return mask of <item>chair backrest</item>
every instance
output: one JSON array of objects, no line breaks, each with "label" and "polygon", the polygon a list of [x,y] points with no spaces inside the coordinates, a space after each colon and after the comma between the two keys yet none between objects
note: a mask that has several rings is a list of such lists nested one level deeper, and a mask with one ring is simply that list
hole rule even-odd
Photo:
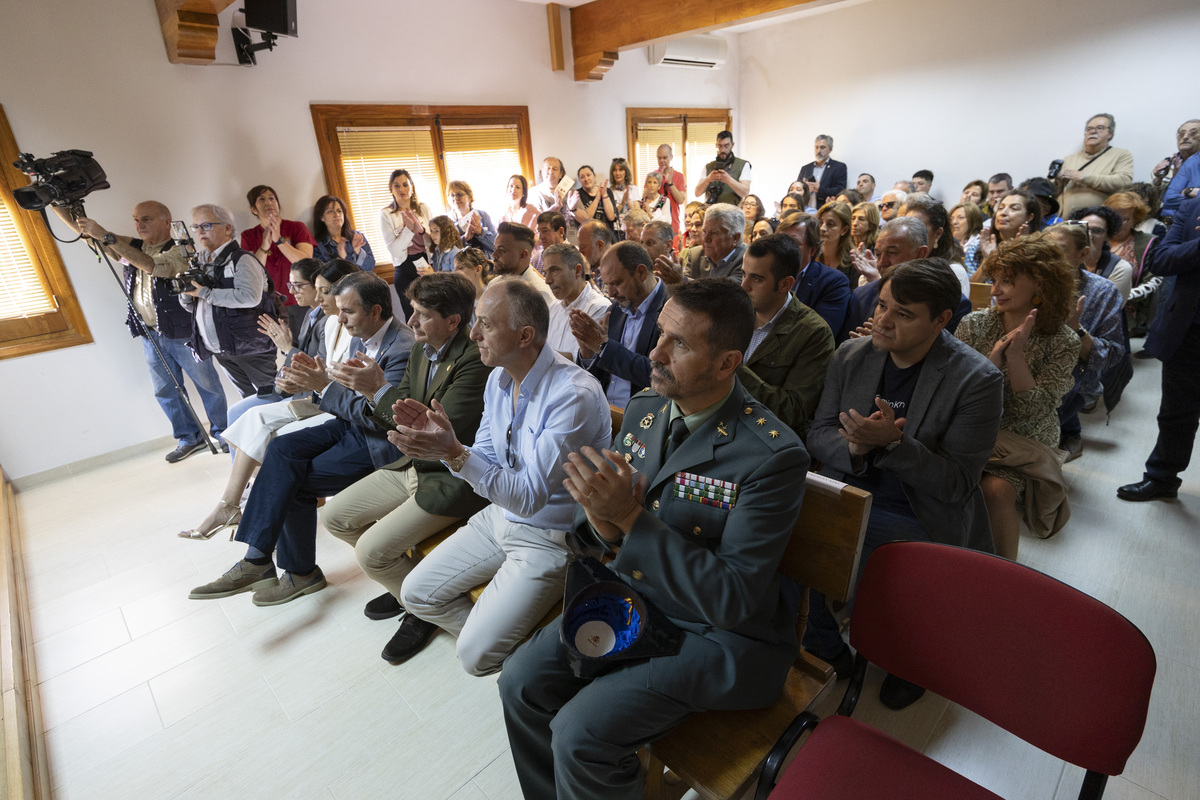
[{"label": "chair backrest", "polygon": [[809,471],[806,478],[806,487],[799,515],[780,565],[780,572],[838,602],[846,603],[852,593],[872,500],[869,492]]},{"label": "chair backrest", "polygon": [[614,440],[620,431],[623,421],[624,410],[610,404],[610,412],[612,427],[612,435]]},{"label": "chair backrest", "polygon": [[970,285],[970,295],[969,299],[973,310],[981,310],[989,307],[991,303],[991,284],[972,282]]},{"label": "chair backrest", "polygon": [[1058,758],[1107,775],[1120,774],[1143,732],[1156,666],[1153,648],[1138,628],[1105,604],[1055,579],[1017,563],[975,551],[933,543],[897,542],[878,546],[865,567],[857,592],[849,643],[875,664],[969,709]]}]

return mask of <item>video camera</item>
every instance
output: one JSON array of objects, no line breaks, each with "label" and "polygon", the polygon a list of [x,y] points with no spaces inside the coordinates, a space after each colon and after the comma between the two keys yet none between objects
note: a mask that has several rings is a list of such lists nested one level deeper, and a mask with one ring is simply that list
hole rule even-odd
[{"label": "video camera", "polygon": [[38,211],[50,205],[69,208],[80,213],[82,209],[81,199],[94,191],[110,187],[104,171],[93,157],[93,152],[81,150],[58,151],[43,159],[38,159],[27,153],[21,153],[13,165],[34,180],[33,184],[13,190],[14,199],[22,209]]},{"label": "video camera", "polygon": [[186,223],[182,221],[172,221],[171,225],[173,245],[181,248],[189,265],[189,269],[177,275],[167,279],[171,290],[177,294],[193,290],[193,282],[210,289],[219,288],[219,280],[199,259],[192,239],[189,234]]}]

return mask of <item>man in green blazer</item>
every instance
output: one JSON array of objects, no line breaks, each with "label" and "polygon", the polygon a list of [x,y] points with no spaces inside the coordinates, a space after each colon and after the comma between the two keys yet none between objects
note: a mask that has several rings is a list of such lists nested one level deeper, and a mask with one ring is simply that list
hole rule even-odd
[{"label": "man in green blazer", "polygon": [[776,700],[797,650],[794,626],[799,595],[796,586],[778,575],[778,566],[799,512],[809,457],[800,439],[742,387],[735,375],[754,328],[753,309],[746,293],[728,279],[704,279],[681,285],[658,317],[661,335],[652,354],[652,387],[631,398],[613,448],[601,454],[587,447],[569,456],[566,485],[577,504],[574,534],[586,545],[617,552],[609,567],[684,632],[678,654],[626,662],[593,679],[575,677],[560,649],[560,622],[551,623],[514,652],[505,663],[499,683],[510,744],[523,794],[528,799],[641,798],[642,786],[637,750],[700,710],[762,707]]},{"label": "man in green blazer", "polygon": [[798,300],[791,292],[801,265],[801,249],[789,235],[772,234],[761,238],[750,245],[744,258],[742,286],[749,295],[755,311],[755,328],[743,365],[738,368],[737,376],[745,388],[802,438],[806,437],[821,396],[827,367],[835,349],[833,335],[828,325],[815,311]]},{"label": "man in green blazer", "polygon": [[[328,532],[354,546],[358,562],[366,574],[389,590],[368,603],[364,613],[371,619],[387,619],[404,611],[398,599],[402,583],[415,564],[405,553],[424,539],[488,505],[464,480],[452,476],[442,462],[400,457],[330,498],[321,515]],[[472,442],[481,419],[485,384],[491,370],[481,363],[478,347],[469,337],[475,289],[458,273],[436,273],[418,278],[407,290],[414,309],[410,324],[417,339],[400,386],[388,385],[374,364],[341,366],[342,380],[373,401],[372,418],[381,425],[394,430],[392,405],[409,397],[429,406],[437,399],[464,442]]]}]

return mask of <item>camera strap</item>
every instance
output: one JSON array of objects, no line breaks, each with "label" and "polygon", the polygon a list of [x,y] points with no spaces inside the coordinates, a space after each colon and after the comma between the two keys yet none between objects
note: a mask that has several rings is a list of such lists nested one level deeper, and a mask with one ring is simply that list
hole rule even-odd
[{"label": "camera strap", "polygon": [[1112,147],[1112,145],[1108,146],[1102,151],[1093,157],[1078,168],[1078,171],[1082,172],[1095,161],[1109,151]]}]

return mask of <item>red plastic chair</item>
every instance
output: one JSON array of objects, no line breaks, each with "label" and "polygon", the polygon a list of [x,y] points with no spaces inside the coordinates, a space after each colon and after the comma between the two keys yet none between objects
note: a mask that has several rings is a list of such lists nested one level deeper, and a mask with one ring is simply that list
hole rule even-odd
[{"label": "red plastic chair", "polygon": [[[997,798],[995,794],[874,729],[851,718],[869,662],[967,708],[1048,753],[1087,770],[1079,798],[1101,798],[1108,776],[1120,774],[1143,733],[1156,666],[1153,648],[1138,628],[1105,604],[1057,580],[1015,562],[974,551],[931,543],[897,542],[877,547],[866,566],[858,589],[849,640],[857,652],[855,672],[837,714],[821,721],[809,712],[799,716],[766,760],[757,797],[787,800],[877,797],[885,785],[888,798]],[[775,782],[781,764],[805,730],[813,731],[776,787]]]}]

